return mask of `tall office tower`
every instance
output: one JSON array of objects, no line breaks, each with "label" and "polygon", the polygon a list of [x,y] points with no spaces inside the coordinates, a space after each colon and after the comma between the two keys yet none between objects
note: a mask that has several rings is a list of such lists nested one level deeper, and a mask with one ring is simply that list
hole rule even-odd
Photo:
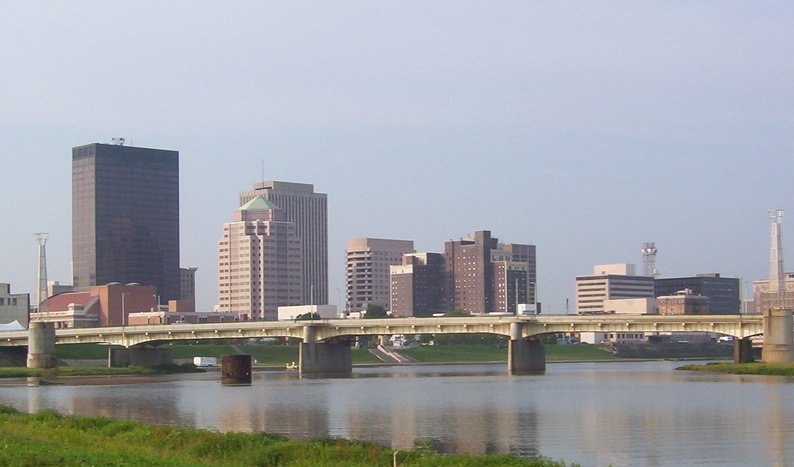
[{"label": "tall office tower", "polygon": [[88,290],[89,286],[102,285],[112,282],[131,283],[154,286],[163,301],[178,299],[180,294],[179,247],[179,152],[175,151],[125,146],[121,144],[112,145],[96,143],[75,147],[72,151],[73,285],[82,290]]},{"label": "tall office tower", "polygon": [[193,302],[195,305],[195,276],[197,269],[196,267],[180,268],[180,300]]},{"label": "tall office tower", "polygon": [[536,247],[532,245],[499,243],[497,238],[491,236],[491,231],[476,231],[474,237],[463,238],[459,241],[449,241],[445,243],[445,257],[449,296],[448,305],[454,309],[472,313],[505,312],[516,313],[518,303],[536,303],[535,291],[537,286],[536,273]]},{"label": "tall office tower", "polygon": [[618,264],[598,265],[594,266],[593,275],[576,277],[576,306],[579,314],[593,314],[604,313],[604,302],[608,300],[644,298],[654,298],[654,278],[650,276],[639,276],[635,274],[635,268],[633,264],[622,263]]},{"label": "tall office tower", "polygon": [[302,254],[301,239],[297,237],[295,223],[287,221],[286,213],[277,206],[259,195],[234,212],[234,222],[224,224],[223,238],[219,242],[219,311],[235,313],[242,320],[276,320],[278,316],[278,306],[301,305],[301,274]]},{"label": "tall office tower", "polygon": [[658,278],[654,280],[655,297],[668,296],[675,296],[680,292],[689,290],[692,296],[708,297],[708,314],[724,315],[729,314],[737,314],[741,312],[740,288],[740,279],[723,277],[718,273],[709,273],[705,274],[698,274],[693,277]]},{"label": "tall office tower", "polygon": [[279,206],[286,214],[287,220],[295,224],[296,235],[301,238],[303,254],[302,272],[303,282],[301,289],[302,295],[302,304],[312,304],[316,305],[328,303],[328,246],[327,223],[327,195],[323,193],[315,193],[313,185],[309,184],[273,181],[254,184],[254,190],[240,193],[240,206],[259,196]]},{"label": "tall office tower", "polygon": [[348,312],[358,312],[365,311],[368,304],[380,305],[388,310],[390,306],[390,266],[402,264],[403,254],[414,252],[413,241],[367,238],[348,239],[346,254],[347,258],[347,302],[346,307]]},{"label": "tall office tower", "polygon": [[391,310],[393,315],[399,317],[428,317],[438,313],[443,313],[447,311],[446,302],[446,284],[444,255],[439,253],[414,253],[403,255],[402,265],[390,266],[391,290]]}]

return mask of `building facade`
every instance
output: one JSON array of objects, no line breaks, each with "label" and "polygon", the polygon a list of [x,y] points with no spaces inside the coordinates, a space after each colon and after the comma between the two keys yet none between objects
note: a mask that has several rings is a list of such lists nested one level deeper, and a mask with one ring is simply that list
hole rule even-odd
[{"label": "building facade", "polygon": [[710,314],[710,297],[694,294],[691,289],[684,289],[672,295],[657,297],[659,305],[659,314],[664,315],[705,315]]},{"label": "building facade", "polygon": [[446,279],[444,255],[439,253],[414,253],[403,255],[402,265],[390,266],[391,296],[391,313],[397,317],[427,317],[447,311],[446,296]]},{"label": "building facade", "polygon": [[189,301],[195,303],[195,276],[197,269],[196,267],[180,268],[180,294],[179,301]]},{"label": "building facade", "polygon": [[105,326],[123,326],[130,325],[129,316],[133,313],[154,311],[157,307],[157,289],[153,286],[131,285],[124,285],[117,283],[112,283],[104,285],[93,286],[86,292],[67,292],[52,296],[43,302],[40,312],[32,315],[37,320],[55,323],[56,328],[79,328]]},{"label": "building facade", "polygon": [[656,278],[654,284],[656,297],[675,295],[686,290],[690,290],[692,295],[709,297],[709,314],[738,314],[741,310],[741,302],[740,279],[722,277],[717,272],[708,274],[699,274],[693,277],[667,278]]},{"label": "building facade", "polygon": [[30,304],[30,298],[29,294],[12,294],[10,284],[6,283],[0,283],[0,324],[8,324],[16,321],[25,328],[28,328]]},{"label": "building facade", "polygon": [[276,320],[278,316],[278,306],[302,305],[302,272],[303,258],[301,237],[297,237],[295,223],[287,221],[286,213],[273,203],[258,195],[235,211],[233,222],[224,224],[223,237],[219,242],[219,312],[232,313],[242,320]]},{"label": "building facade", "polygon": [[347,301],[346,308],[348,312],[364,312],[369,304],[382,306],[387,310],[391,308],[390,291],[390,266],[402,264],[403,255],[414,252],[413,241],[370,238],[357,238],[348,240],[346,252]]},{"label": "building facade", "polygon": [[635,276],[635,268],[633,264],[620,263],[622,264],[594,265],[593,275],[585,276],[577,276],[576,281],[576,308],[578,314],[600,314],[606,312],[604,304],[605,300],[644,298],[654,298],[654,278],[649,276]]},{"label": "building facade", "polygon": [[518,303],[536,303],[535,292],[537,287],[536,272],[536,250],[534,245],[512,244],[500,244],[490,231],[476,231],[473,237],[463,237],[458,241],[446,241],[445,246],[445,258],[448,298],[447,304],[452,309],[474,314],[497,312],[516,313]]},{"label": "building facade", "polygon": [[762,313],[766,310],[777,308],[794,309],[794,273],[788,272],[783,275],[783,284],[784,290],[779,293],[781,295],[774,294],[769,291],[769,279],[760,280],[753,281],[754,309],[755,313]]},{"label": "building facade", "polygon": [[309,184],[275,181],[268,181],[255,184],[253,190],[240,193],[240,206],[259,196],[273,203],[285,212],[287,221],[294,223],[296,236],[301,239],[301,246],[303,254],[301,269],[302,280],[301,289],[301,304],[328,304],[328,272],[327,195],[323,193],[315,193],[313,185]]},{"label": "building facade", "polygon": [[123,283],[136,283],[155,287],[163,300],[179,299],[180,290],[179,253],[179,155],[176,151],[94,143],[72,148],[72,177],[73,285],[79,290],[86,290],[90,287],[114,282]]}]

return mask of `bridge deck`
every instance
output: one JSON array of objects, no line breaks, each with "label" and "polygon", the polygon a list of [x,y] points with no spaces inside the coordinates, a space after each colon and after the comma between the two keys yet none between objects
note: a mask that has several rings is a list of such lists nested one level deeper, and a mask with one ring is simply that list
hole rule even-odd
[{"label": "bridge deck", "polygon": [[[56,329],[56,344],[105,343],[129,346],[178,340],[200,340],[244,338],[290,337],[304,339],[306,327],[312,327],[315,340],[329,340],[368,335],[413,334],[451,334],[490,333],[511,336],[511,326],[515,323],[520,327],[521,337],[525,338],[548,333],[571,332],[711,332],[742,338],[763,334],[763,317],[759,315],[682,315],[672,316],[650,315],[546,315],[542,316],[483,316],[447,318],[342,319],[315,321],[260,321],[225,323],[155,325],[69,329]],[[0,332],[0,346],[14,346],[27,345],[28,331]]]}]

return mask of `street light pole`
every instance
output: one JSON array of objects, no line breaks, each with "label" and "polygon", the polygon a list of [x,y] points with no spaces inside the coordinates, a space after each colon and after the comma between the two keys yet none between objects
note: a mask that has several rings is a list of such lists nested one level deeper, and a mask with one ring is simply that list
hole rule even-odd
[{"label": "street light pole", "polygon": [[126,326],[125,325],[125,299],[126,293],[122,292],[121,296],[122,310],[122,327]]}]

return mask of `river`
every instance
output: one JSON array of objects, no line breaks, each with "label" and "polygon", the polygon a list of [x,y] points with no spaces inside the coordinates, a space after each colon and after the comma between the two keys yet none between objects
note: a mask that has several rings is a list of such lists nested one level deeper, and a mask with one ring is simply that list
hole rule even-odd
[{"label": "river", "polygon": [[794,465],[794,378],[780,377],[720,375],[673,371],[681,362],[614,362],[606,363],[550,363],[544,375],[508,376],[504,364],[438,365],[356,368],[351,378],[321,379],[300,378],[295,372],[255,372],[251,386],[222,386],[217,372],[154,378],[134,377],[108,377],[61,379],[57,385],[27,386],[24,380],[0,381],[0,403],[30,412],[50,408],[69,415],[102,416],[227,431],[279,433],[291,438],[336,437],[375,441],[399,449],[411,448],[417,439],[431,444],[441,452],[502,453],[548,457],[586,466],[775,465]]}]

